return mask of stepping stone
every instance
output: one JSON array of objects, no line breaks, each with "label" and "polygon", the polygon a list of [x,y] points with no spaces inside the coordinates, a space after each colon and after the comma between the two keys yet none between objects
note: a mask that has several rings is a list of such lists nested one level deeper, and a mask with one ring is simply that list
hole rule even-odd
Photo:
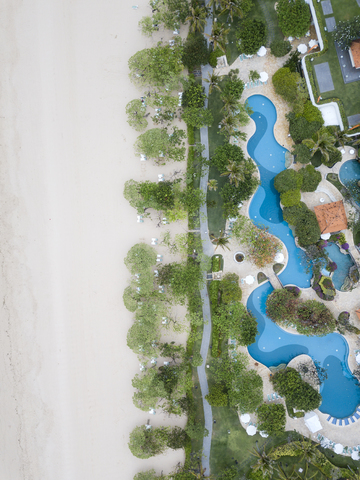
[{"label": "stepping stone", "polygon": [[325,17],[326,26],[328,31],[331,32],[335,30],[336,28],[336,22],[334,17],[327,17],[326,19]]},{"label": "stepping stone", "polygon": [[334,86],[331,75],[330,68],[328,62],[325,62],[314,66],[314,68],[316,76],[319,86],[320,93],[328,92],[329,91],[334,90]]},{"label": "stepping stone", "polygon": [[328,15],[333,14],[333,10],[332,8],[331,1],[329,0],[328,0],[321,1],[321,3],[322,8],[324,16]]}]

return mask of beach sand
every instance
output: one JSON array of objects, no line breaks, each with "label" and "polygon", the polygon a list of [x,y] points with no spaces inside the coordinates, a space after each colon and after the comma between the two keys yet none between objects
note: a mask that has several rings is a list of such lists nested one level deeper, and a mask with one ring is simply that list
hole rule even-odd
[{"label": "beach sand", "polygon": [[[164,455],[145,460],[134,458],[127,447],[129,432],[137,425],[145,424],[150,415],[133,407],[131,379],[139,370],[139,361],[126,344],[126,334],[133,317],[123,306],[122,294],[130,279],[123,260],[130,247],[141,239],[148,242],[152,236],[160,236],[154,222],[136,223],[136,213],[122,196],[124,182],[130,178],[155,180],[158,173],[168,173],[148,163],[142,171],[139,159],[135,157],[133,147],[137,134],[126,122],[125,105],[141,93],[129,82],[127,64],[129,56],[153,42],[141,36],[137,23],[142,16],[151,13],[146,1],[140,0],[136,11],[124,0],[33,1],[2,0],[0,65],[1,69],[0,113],[1,185],[0,243],[2,304],[0,322],[0,403],[2,412],[0,426],[0,472],[5,480],[65,480],[132,479],[136,472],[150,468],[167,473],[183,458],[183,451],[169,451]],[[158,413],[151,420],[153,425],[184,425],[185,419],[170,419]]]}]

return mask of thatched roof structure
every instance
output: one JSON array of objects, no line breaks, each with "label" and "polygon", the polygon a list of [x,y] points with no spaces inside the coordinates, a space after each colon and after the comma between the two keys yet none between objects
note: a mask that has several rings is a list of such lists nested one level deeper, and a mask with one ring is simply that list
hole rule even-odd
[{"label": "thatched roof structure", "polygon": [[314,207],[314,211],[318,221],[321,232],[321,234],[328,233],[333,233],[342,230],[347,229],[347,219],[344,206],[342,201],[339,201],[321,205]]}]

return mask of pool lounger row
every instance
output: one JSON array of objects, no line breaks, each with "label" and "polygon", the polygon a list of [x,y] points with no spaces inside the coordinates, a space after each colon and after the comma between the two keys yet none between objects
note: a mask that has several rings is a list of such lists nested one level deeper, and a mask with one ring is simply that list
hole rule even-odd
[{"label": "pool lounger row", "polygon": [[282,398],[281,396],[276,393],[272,393],[274,394],[267,394],[268,400],[268,401],[272,401],[277,400]]},{"label": "pool lounger row", "polygon": [[356,422],[360,417],[360,410],[357,410],[353,415],[347,418],[343,419],[332,418],[330,414],[327,418],[327,421],[334,425],[341,426],[347,426],[352,424]]}]

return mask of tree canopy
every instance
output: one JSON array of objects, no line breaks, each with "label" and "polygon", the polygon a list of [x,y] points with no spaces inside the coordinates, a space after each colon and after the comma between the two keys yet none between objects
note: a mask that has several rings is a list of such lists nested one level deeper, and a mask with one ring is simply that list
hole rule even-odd
[{"label": "tree canopy", "polygon": [[334,40],[339,44],[341,48],[349,49],[353,40],[360,38],[360,16],[358,15],[351,19],[337,22],[336,29],[332,33]]},{"label": "tree canopy", "polygon": [[276,9],[279,21],[280,28],[285,36],[303,37],[308,30],[309,30],[311,17],[309,5],[303,0],[279,0]]},{"label": "tree canopy", "polygon": [[135,150],[139,155],[142,154],[147,157],[155,159],[158,161],[161,159],[166,160],[183,161],[185,157],[185,152],[184,139],[186,136],[185,131],[177,128],[178,127],[173,127],[171,133],[168,132],[167,128],[157,128],[149,129],[138,137],[134,145]]},{"label": "tree canopy", "polygon": [[267,34],[266,29],[266,24],[260,20],[247,18],[242,21],[239,28],[236,32],[236,34],[238,41],[238,46],[241,52],[247,55],[252,55],[256,53],[260,48],[260,47],[266,43]]},{"label": "tree canopy", "polygon": [[286,416],[285,407],[281,404],[263,404],[257,409],[258,425],[258,430],[266,432],[269,435],[275,435],[285,431]]}]

